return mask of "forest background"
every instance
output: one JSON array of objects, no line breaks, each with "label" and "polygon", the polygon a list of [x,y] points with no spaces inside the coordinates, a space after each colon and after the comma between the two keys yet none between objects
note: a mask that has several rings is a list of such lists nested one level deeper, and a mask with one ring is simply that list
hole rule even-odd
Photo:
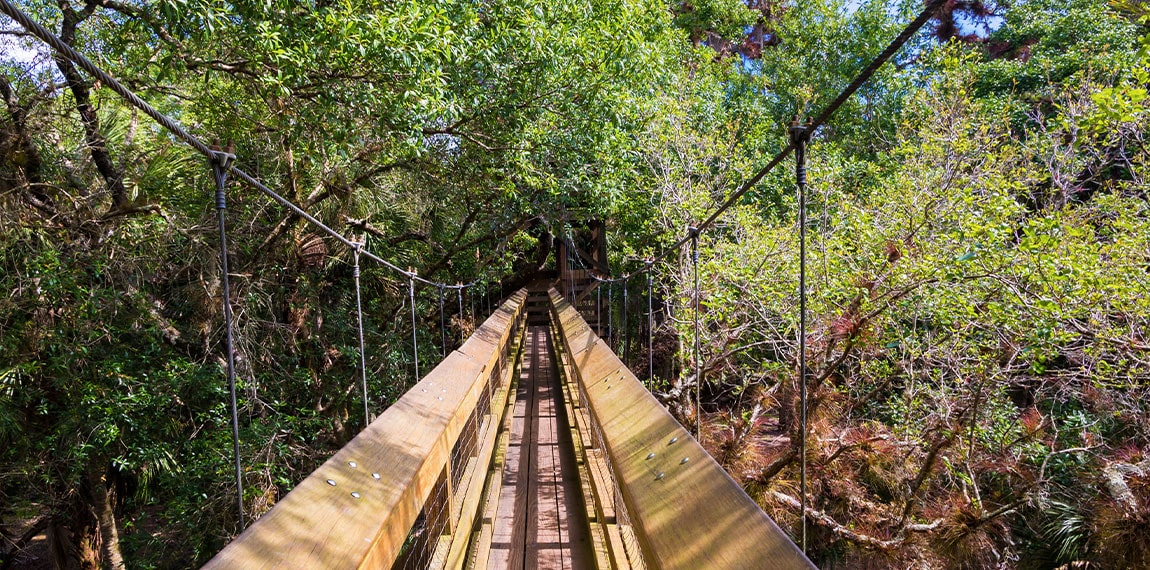
[{"label": "forest background", "polygon": [[[813,138],[810,169],[811,559],[827,568],[965,568],[1150,567],[1150,222],[1146,175],[1147,8],[1098,0],[945,0],[935,19]],[[612,268],[622,274],[677,240],[781,147],[792,116],[817,114],[922,7],[920,0],[476,1],[24,0],[16,4],[201,138],[235,142],[240,166],[384,257],[438,282],[482,282],[467,300],[483,308],[506,285],[544,265],[553,239],[592,219],[607,221]],[[237,533],[212,179],[205,161],[65,60],[55,59],[9,19],[0,18],[0,552],[0,566],[13,567],[36,539],[61,567],[193,567],[207,560]],[[656,374],[648,379],[637,317],[624,352],[650,387],[685,424],[701,415],[705,445],[777,522],[797,535],[797,228],[792,175],[780,167],[701,237],[703,406],[695,409],[688,308],[696,300],[686,252],[657,265]],[[256,518],[362,427],[351,254],[272,202],[234,183],[228,195],[246,509]],[[369,404],[377,414],[413,383],[407,282],[381,268],[364,267]],[[469,332],[470,310],[439,330],[437,290],[419,289],[422,371],[437,362],[440,343]],[[630,314],[638,315],[646,283],[635,283]]]}]

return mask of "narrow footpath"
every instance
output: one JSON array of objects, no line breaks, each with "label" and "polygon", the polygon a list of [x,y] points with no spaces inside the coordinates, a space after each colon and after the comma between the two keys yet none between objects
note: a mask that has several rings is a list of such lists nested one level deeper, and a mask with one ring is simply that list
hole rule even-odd
[{"label": "narrow footpath", "polygon": [[576,459],[561,398],[562,391],[552,352],[552,340],[547,326],[532,325],[527,328],[506,456],[487,568],[495,569],[580,569],[593,567],[593,557],[587,519],[580,490]]}]

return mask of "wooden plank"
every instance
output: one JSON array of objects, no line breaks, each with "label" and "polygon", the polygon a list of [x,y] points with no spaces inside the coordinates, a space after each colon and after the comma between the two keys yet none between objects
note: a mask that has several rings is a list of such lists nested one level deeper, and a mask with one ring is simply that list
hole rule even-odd
[{"label": "wooden plank", "polygon": [[[473,531],[477,531],[481,523],[480,505],[487,486],[489,470],[496,448],[495,444],[507,409],[506,402],[507,395],[516,366],[508,366],[497,383],[498,385],[493,396],[490,411],[486,416],[476,446],[477,455],[471,461],[471,465],[461,485],[462,490],[453,515],[460,523],[462,531],[455,534],[443,565],[448,568],[457,568],[462,567],[469,546],[473,541]],[[517,360],[522,347],[522,333],[520,333],[512,349],[513,358]]]},{"label": "wooden plank", "polygon": [[[492,522],[492,533],[486,565],[491,569],[523,568],[523,537],[525,530],[522,525],[527,505],[525,481],[529,475],[529,452],[525,451],[524,438],[530,431],[530,395],[533,389],[529,363],[522,363],[519,368],[520,372],[515,391],[503,471],[498,475],[501,479],[495,516]],[[531,353],[532,343],[529,335],[525,340],[524,358],[528,358]]]},{"label": "wooden plank", "polygon": [[395,559],[425,503],[485,385],[485,362],[495,361],[521,319],[526,292],[521,290],[512,295],[479,329],[473,337],[450,355],[378,418],[216,556],[204,568],[292,568],[389,566]]},{"label": "wooden plank", "polygon": [[550,296],[564,342],[583,389],[591,418],[601,431],[620,494],[649,568],[814,568],[799,549],[655,399],[602,341],[593,335],[573,308],[552,288]]},{"label": "wooden plank", "polygon": [[515,402],[513,398],[518,384],[518,374],[515,374],[497,400],[504,411],[499,434],[495,459],[488,474],[488,488],[485,493],[486,501],[483,516],[483,520],[471,565],[474,569],[483,570],[488,567],[495,520],[499,506],[499,499],[502,487],[502,475],[505,465],[509,443]]},{"label": "wooden plank", "polygon": [[516,521],[524,530],[523,543],[523,568],[539,568],[540,563],[538,550],[540,507],[539,496],[540,492],[539,447],[538,437],[539,433],[538,360],[539,356],[536,329],[528,330],[530,343],[527,353],[528,362],[523,365],[524,375],[530,378],[527,382],[528,390],[526,396],[529,416],[528,427],[523,436],[523,450],[526,467],[524,471],[525,477],[524,491],[517,499],[525,502],[523,508],[517,509],[517,516],[524,517]]},{"label": "wooden plank", "polygon": [[[577,418],[581,416],[581,411],[576,408],[578,389],[572,382],[572,375],[562,343],[553,341],[551,347],[556,359],[556,368],[562,388],[566,419],[573,453],[579,493],[583,503],[582,512],[588,519],[589,537],[593,567],[602,570],[610,568],[626,568],[626,565],[611,565],[607,541],[605,520],[598,513],[596,505],[593,481],[587,463],[585,441],[590,441],[590,433],[584,433],[577,424]],[[558,328],[553,325],[550,330],[553,339],[557,338]]]},{"label": "wooden plank", "polygon": [[555,415],[550,363],[543,338],[543,328],[534,329],[535,337],[535,433],[534,445],[536,460],[534,475],[533,503],[536,507],[535,517],[528,517],[528,524],[533,524],[535,532],[527,544],[528,557],[526,567],[545,569],[564,569],[565,550],[561,522],[558,480],[559,463],[557,453],[558,436]]},{"label": "wooden plank", "polygon": [[594,562],[594,554],[587,512],[584,507],[575,450],[573,432],[567,411],[569,407],[568,399],[565,395],[550,335],[548,330],[547,343],[547,353],[553,356],[549,364],[551,389],[554,395],[552,402],[554,411],[556,440],[555,453],[558,466],[556,477],[557,501],[562,542],[565,546],[564,564],[571,568],[591,568]]}]

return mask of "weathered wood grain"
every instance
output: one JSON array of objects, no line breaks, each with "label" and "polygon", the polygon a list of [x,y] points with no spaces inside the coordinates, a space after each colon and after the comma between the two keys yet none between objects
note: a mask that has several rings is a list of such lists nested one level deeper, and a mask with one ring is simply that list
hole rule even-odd
[{"label": "weathered wood grain", "polygon": [[514,327],[521,323],[526,291],[516,292],[464,343],[348,444],[303,481],[271,510],[210,561],[204,568],[389,568],[450,459],[452,448],[476,404],[490,389],[487,381],[502,365]]},{"label": "weathered wood grain", "polygon": [[584,403],[601,433],[619,491],[648,568],[683,569],[814,568],[801,551],[638,381],[606,344],[596,337],[571,305],[554,288],[550,292],[553,314],[586,399]]}]

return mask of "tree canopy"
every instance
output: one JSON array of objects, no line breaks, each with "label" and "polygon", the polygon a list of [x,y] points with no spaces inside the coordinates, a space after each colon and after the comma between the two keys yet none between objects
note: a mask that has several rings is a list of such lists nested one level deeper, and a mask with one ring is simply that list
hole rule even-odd
[{"label": "tree canopy", "polygon": [[[987,2],[945,1],[934,20],[814,134],[809,153],[809,331],[811,559],[829,567],[1054,568],[1069,565],[1150,565],[1150,409],[1150,222],[1144,164],[1149,13],[1139,4],[1095,0]],[[923,7],[921,2],[772,1],[391,1],[23,0],[16,4],[201,139],[233,144],[241,167],[349,238],[437,283],[477,282],[441,331],[436,288],[416,289],[420,370],[428,370],[499,296],[548,268],[551,244],[591,220],[606,222],[613,272],[623,275],[677,241],[786,143],[786,124],[823,109]],[[0,22],[0,406],[0,566],[11,567],[40,534],[60,566],[198,567],[237,533],[212,176],[204,159],[65,59],[56,58],[10,19]],[[685,423],[702,418],[704,445],[782,527],[798,535],[798,209],[790,166],[774,170],[701,237],[701,289],[696,292],[684,249],[656,264],[656,375],[646,379],[645,342],[628,351],[654,393]],[[362,427],[351,251],[259,193],[232,181],[227,197],[246,514],[256,518]],[[379,266],[364,265],[369,408],[380,412],[414,382],[408,280]],[[693,367],[694,330],[686,311],[697,299],[701,310],[702,381]],[[633,313],[647,284],[630,286]],[[698,410],[690,396],[701,380],[704,399]]]}]

